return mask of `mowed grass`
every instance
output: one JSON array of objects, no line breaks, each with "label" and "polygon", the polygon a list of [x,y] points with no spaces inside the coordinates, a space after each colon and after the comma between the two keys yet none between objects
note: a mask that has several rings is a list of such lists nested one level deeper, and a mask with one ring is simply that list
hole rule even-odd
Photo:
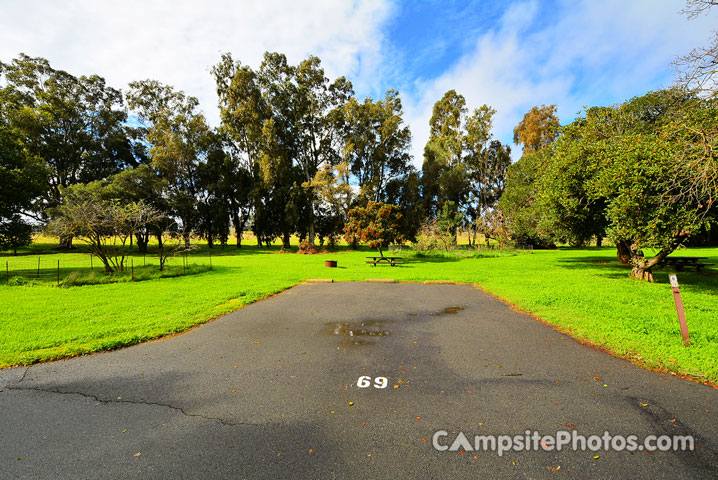
[{"label": "mowed grass", "polygon": [[[666,271],[656,271],[657,283],[651,284],[628,279],[629,269],[615,261],[614,248],[566,249],[498,255],[489,252],[475,257],[465,253],[418,257],[413,251],[397,254],[408,257],[404,265],[396,267],[366,265],[364,256],[376,254],[369,250],[353,251],[342,250],[320,255],[301,255],[247,246],[238,251],[233,247],[212,249],[212,271],[187,276],[114,284],[59,288],[50,281],[33,286],[0,286],[0,366],[7,367],[120,347],[181,331],[288,288],[309,278],[332,278],[336,281],[363,281],[369,278],[394,278],[399,281],[450,280],[475,285],[583,341],[643,365],[716,384],[718,380],[718,276],[715,266],[703,272],[682,272],[678,274],[691,337],[691,348],[684,348]],[[42,254],[42,262],[77,262],[79,268],[88,262],[86,253]],[[707,262],[718,264],[718,249],[691,249],[679,255],[708,256]],[[207,246],[189,260],[192,264],[209,265]],[[339,268],[324,268],[324,260],[338,260]],[[33,247],[34,263],[42,247]],[[136,265],[145,260],[138,254],[134,260]],[[15,257],[1,257],[12,262]]]}]

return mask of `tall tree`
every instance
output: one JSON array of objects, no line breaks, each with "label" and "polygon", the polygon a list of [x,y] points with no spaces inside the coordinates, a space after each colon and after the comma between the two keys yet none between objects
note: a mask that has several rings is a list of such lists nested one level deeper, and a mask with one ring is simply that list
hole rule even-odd
[{"label": "tall tree", "polygon": [[[125,123],[127,116],[120,91],[107,86],[104,79],[96,75],[76,77],[64,71],[52,68],[47,60],[22,54],[7,64],[0,63],[0,76],[3,80],[0,95],[4,104],[3,111],[10,126],[18,130],[21,136],[24,148],[30,156],[41,159],[49,173],[46,179],[47,185],[43,194],[26,213],[40,221],[47,221],[45,210],[61,203],[60,189],[74,184],[105,178],[137,163],[136,152],[130,139],[130,129]],[[71,237],[60,239],[63,246],[71,246]]]},{"label": "tall tree", "polygon": [[7,123],[7,117],[2,113],[3,103],[0,96],[0,250],[11,248],[15,253],[18,247],[24,246],[30,243],[32,226],[23,218],[22,213],[30,208],[35,200],[44,193],[45,180],[48,173],[40,159],[29,157],[23,147],[22,137],[17,130],[11,128]]},{"label": "tall tree", "polygon": [[292,126],[294,132],[296,163],[302,175],[310,207],[308,213],[308,243],[313,246],[316,233],[315,222],[320,204],[311,182],[322,163],[333,165],[341,160],[341,144],[342,140],[340,124],[341,109],[353,93],[351,83],[341,76],[332,82],[324,75],[319,58],[311,56],[296,66],[295,76],[296,88],[289,90],[293,97]]},{"label": "tall tree", "polygon": [[147,142],[150,146],[149,151],[152,165],[168,183],[168,200],[173,213],[181,220],[186,249],[190,246],[190,236],[199,221],[197,201],[202,189],[199,179],[199,166],[206,161],[208,155],[216,146],[216,136],[212,134],[203,115],[199,110],[199,102],[195,97],[187,96],[182,92],[153,80],[145,80],[130,83],[130,90],[127,95],[129,105],[136,113]]},{"label": "tall tree", "polygon": [[430,122],[430,137],[425,148],[423,171],[423,190],[426,213],[431,217],[449,218],[454,233],[457,218],[469,219],[474,231],[481,223],[481,219],[493,209],[500,192],[494,190],[502,188],[510,152],[498,142],[491,142],[492,118],[496,111],[485,104],[475,110],[467,117],[466,101],[462,95],[450,90],[435,104]]},{"label": "tall tree", "polygon": [[558,136],[560,125],[559,120],[556,114],[556,105],[541,105],[541,107],[535,106],[530,109],[524,116],[520,123],[514,129],[514,142],[523,146],[524,152],[529,153],[537,151],[549,145],[555,141]]},{"label": "tall tree", "polygon": [[423,175],[424,179],[424,195],[427,213],[435,215],[442,211],[446,202],[451,202],[453,214],[463,206],[469,193],[470,184],[467,166],[464,161],[464,132],[463,128],[467,110],[465,98],[451,89],[438,101],[434,104],[432,116],[430,120],[430,136],[424,151]]},{"label": "tall tree", "polygon": [[[237,151],[246,160],[253,179],[259,180],[252,200],[256,224],[260,225],[270,234],[278,224],[286,241],[293,226],[313,245],[316,234],[316,221],[320,213],[321,202],[311,182],[323,164],[336,165],[341,159],[341,109],[352,94],[351,84],[342,77],[331,82],[325,76],[318,57],[309,57],[296,66],[289,65],[284,54],[266,52],[258,73],[234,60],[227,53],[213,70],[217,82],[224,130],[233,141]],[[294,202],[278,216],[276,207],[263,213],[264,205],[280,198]]]},{"label": "tall tree", "polygon": [[369,201],[387,202],[388,186],[390,182],[401,179],[413,171],[409,149],[411,138],[410,129],[403,123],[401,102],[398,92],[390,90],[386,92],[384,100],[374,101],[368,97],[361,103],[355,98],[351,98],[343,108],[343,130],[344,140],[343,157],[350,166],[352,175],[358,180],[360,203],[365,204]]},{"label": "tall tree", "polygon": [[220,62],[211,69],[216,82],[219,101],[221,124],[220,129],[230,144],[231,174],[235,179],[232,184],[236,186],[230,197],[230,212],[237,237],[237,248],[241,247],[242,232],[252,213],[255,214],[255,235],[261,247],[262,232],[258,228],[257,219],[261,217],[262,196],[265,190],[260,169],[260,159],[264,146],[265,132],[264,123],[271,118],[271,111],[263,94],[257,74],[251,68],[232,58],[231,54],[227,53],[222,55]]}]

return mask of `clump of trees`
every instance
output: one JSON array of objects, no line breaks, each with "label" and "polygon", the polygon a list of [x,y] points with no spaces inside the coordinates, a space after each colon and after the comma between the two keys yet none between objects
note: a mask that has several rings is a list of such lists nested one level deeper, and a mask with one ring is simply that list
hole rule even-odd
[{"label": "clump of trees", "polygon": [[485,104],[468,114],[465,97],[450,89],[434,106],[430,124],[430,137],[425,147],[422,171],[422,192],[425,215],[430,219],[459,219],[451,223],[451,232],[454,239],[460,227],[464,227],[471,232],[470,242],[475,243],[479,233],[483,234],[488,244],[493,230],[489,227],[490,219],[502,194],[507,170],[511,162],[511,148],[492,138],[492,119],[496,110]]},{"label": "clump of trees", "polygon": [[[601,239],[605,234],[618,246],[618,259],[633,266],[632,277],[651,281],[653,268],[691,236],[711,227],[716,191],[715,159],[712,154],[718,129],[717,103],[715,99],[702,97],[679,87],[647,94],[616,106],[589,108],[573,122],[563,127],[555,140],[536,149],[530,149],[510,171],[506,193],[500,204],[513,223],[515,231],[521,236],[568,240],[577,245],[583,245],[592,238]],[[648,247],[658,252],[649,259],[644,252]]]},{"label": "clump of trees", "polygon": [[[155,236],[161,258],[191,247],[192,235],[206,239],[210,248],[227,245],[233,228],[240,249],[243,231],[252,229],[261,248],[280,238],[287,249],[291,235],[297,235],[308,251],[343,236],[350,244],[367,243],[381,252],[390,243],[409,239],[426,248],[453,249],[459,232],[469,233],[469,243],[530,243],[541,247],[563,240],[579,246],[608,237],[616,244],[618,259],[631,264],[633,277],[652,280],[651,270],[682,243],[708,231],[716,221],[718,106],[715,90],[715,42],[676,62],[683,73],[676,88],[647,93],[618,105],[586,108],[573,122],[560,127],[555,105],[532,106],[514,130],[514,142],[523,148],[521,159],[512,164],[510,147],[492,137],[494,109],[486,104],[471,109],[462,94],[450,89],[434,104],[421,172],[414,169],[409,151],[411,139],[399,93],[389,89],[381,99],[356,99],[351,83],[343,77],[327,78],[318,57],[309,57],[293,66],[282,53],[267,52],[256,70],[224,53],[211,71],[217,86],[221,125],[210,127],[195,97],[152,79],[131,82],[126,93],[109,86],[98,75],[78,76],[52,67],[47,60],[23,55],[0,65],[0,249],[16,249],[30,242],[32,230],[48,224],[66,249],[76,237],[89,242],[108,270],[123,269],[123,253],[134,244],[144,253]],[[689,0],[686,14],[701,15],[716,2],[705,0]],[[649,258],[647,248],[659,252]]]}]

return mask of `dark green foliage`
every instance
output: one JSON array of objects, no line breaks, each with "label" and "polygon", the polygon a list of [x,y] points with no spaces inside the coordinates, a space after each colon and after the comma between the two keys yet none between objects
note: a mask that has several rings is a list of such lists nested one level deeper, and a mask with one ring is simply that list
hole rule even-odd
[{"label": "dark green foliage", "polygon": [[0,250],[11,249],[16,254],[18,248],[31,244],[32,238],[32,227],[21,219],[20,215],[15,215],[9,218],[0,218]]}]

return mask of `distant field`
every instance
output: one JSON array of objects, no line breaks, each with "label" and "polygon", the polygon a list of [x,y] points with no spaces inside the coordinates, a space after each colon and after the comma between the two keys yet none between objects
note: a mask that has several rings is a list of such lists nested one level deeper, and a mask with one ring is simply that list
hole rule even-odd
[{"label": "distant field", "polygon": [[[56,288],[56,277],[44,272],[33,286],[6,286],[4,276],[0,278],[0,366],[27,364],[124,346],[181,331],[312,278],[332,278],[336,281],[363,281],[369,277],[395,278],[399,281],[450,280],[474,284],[579,339],[646,366],[718,384],[718,272],[714,269],[699,273],[685,271],[679,274],[691,338],[692,348],[683,348],[666,271],[656,271],[657,284],[650,284],[628,279],[628,268],[616,263],[614,248],[568,249],[501,254],[489,251],[472,256],[469,252],[421,257],[410,251],[400,252],[408,261],[400,267],[373,267],[364,263],[368,250],[348,251],[344,248],[331,253],[309,256],[278,252],[277,246],[267,252],[247,242],[241,250],[215,247],[212,252],[213,270],[193,275],[114,284]],[[87,253],[52,253],[51,245],[40,242],[17,256],[0,256],[1,263],[27,262],[30,278],[40,256],[41,265],[67,265],[61,276],[78,269],[90,269]],[[718,249],[691,249],[680,254],[709,256],[708,262],[718,264]],[[200,265],[209,265],[209,251],[204,245],[188,262]],[[152,256],[133,255],[134,265],[158,263]],[[323,266],[326,259],[338,260],[340,268],[328,269]],[[182,265],[182,259],[172,259],[172,265]]]}]

